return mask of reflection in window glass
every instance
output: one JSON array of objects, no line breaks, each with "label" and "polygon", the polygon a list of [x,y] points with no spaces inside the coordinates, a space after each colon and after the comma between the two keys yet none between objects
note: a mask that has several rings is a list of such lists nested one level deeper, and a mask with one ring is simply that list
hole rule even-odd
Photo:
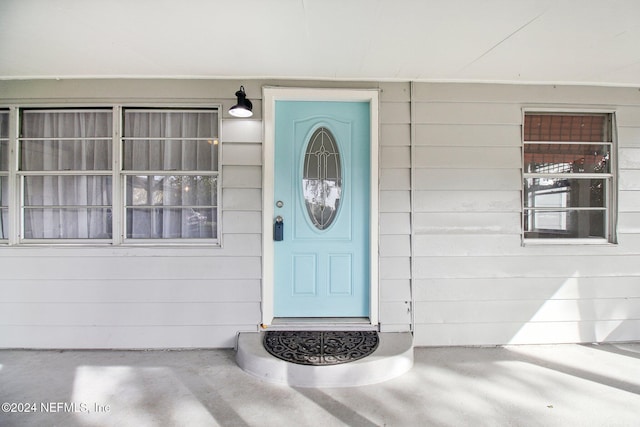
[{"label": "reflection in window glass", "polygon": [[526,173],[610,173],[610,145],[564,144],[525,144],[524,153],[524,169]]},{"label": "reflection in window glass", "polygon": [[217,196],[217,176],[186,176],[164,175],[149,176],[143,175],[130,175],[126,177],[127,199],[127,206],[213,206]]},{"label": "reflection in window glass", "polygon": [[554,178],[527,178],[525,181],[525,207],[532,208],[579,208],[590,207],[605,208],[606,190],[605,179],[576,179]]},{"label": "reflection in window glass", "polygon": [[338,211],[342,189],[342,182],[341,157],[335,140],[332,134],[327,128],[321,127],[314,132],[308,144],[305,152],[302,184],[305,203],[310,220],[317,229],[324,230],[332,224]]},{"label": "reflection in window glass", "polygon": [[605,210],[527,210],[525,213],[525,238],[605,238]]},{"label": "reflection in window glass", "polygon": [[613,240],[611,225],[614,214],[612,210],[613,178],[612,164],[613,144],[612,132],[613,115],[608,113],[586,114],[538,113],[525,113],[523,129],[523,175],[524,179],[523,212],[524,237],[532,239],[560,239],[567,238],[586,239],[593,238]]},{"label": "reflection in window glass", "polygon": [[132,239],[205,238],[211,239],[217,237],[216,208],[173,208],[161,207],[148,209],[134,208],[127,210],[127,237]]}]

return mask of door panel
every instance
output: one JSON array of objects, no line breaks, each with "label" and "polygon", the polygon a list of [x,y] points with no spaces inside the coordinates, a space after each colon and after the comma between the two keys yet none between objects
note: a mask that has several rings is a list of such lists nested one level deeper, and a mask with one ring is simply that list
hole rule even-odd
[{"label": "door panel", "polygon": [[275,139],[274,214],[283,218],[284,240],[274,242],[274,313],[276,317],[367,317],[369,313],[369,216],[370,143],[369,102],[275,101]]}]

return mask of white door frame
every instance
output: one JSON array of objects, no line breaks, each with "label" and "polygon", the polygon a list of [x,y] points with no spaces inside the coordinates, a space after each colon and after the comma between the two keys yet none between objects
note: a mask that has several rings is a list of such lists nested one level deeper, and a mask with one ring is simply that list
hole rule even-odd
[{"label": "white door frame", "polygon": [[379,202],[378,197],[378,125],[379,93],[377,89],[338,89],[263,87],[263,112],[264,134],[263,157],[263,199],[262,298],[262,326],[266,327],[272,324],[274,317],[274,253],[273,232],[274,210],[274,172],[275,150],[275,102],[279,100],[287,100],[361,102],[370,102],[370,110],[370,215],[370,254],[369,258],[370,272],[370,307],[369,320],[372,325],[377,325],[379,320],[378,247]]}]

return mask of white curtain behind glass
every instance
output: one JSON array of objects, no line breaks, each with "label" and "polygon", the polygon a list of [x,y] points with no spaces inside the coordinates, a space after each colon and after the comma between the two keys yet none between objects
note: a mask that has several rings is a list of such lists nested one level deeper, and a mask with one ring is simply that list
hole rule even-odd
[{"label": "white curtain behind glass", "polygon": [[8,231],[6,224],[8,224],[8,201],[7,196],[8,198],[8,156],[9,152],[8,148],[9,120],[9,115],[8,111],[0,111],[0,239],[6,239]]},{"label": "white curtain behind glass", "polygon": [[[124,163],[126,187],[126,205],[127,237],[148,239],[171,238],[215,238],[217,234],[217,113],[213,111],[126,110],[124,128]],[[199,172],[187,174],[183,172]]]},{"label": "white curtain behind glass", "polygon": [[111,220],[112,188],[110,175],[92,175],[97,171],[110,171],[112,162],[111,151],[112,116],[111,111],[27,111],[23,112],[21,126],[21,152],[20,163],[24,181],[24,239],[89,239],[110,238],[112,227]]}]

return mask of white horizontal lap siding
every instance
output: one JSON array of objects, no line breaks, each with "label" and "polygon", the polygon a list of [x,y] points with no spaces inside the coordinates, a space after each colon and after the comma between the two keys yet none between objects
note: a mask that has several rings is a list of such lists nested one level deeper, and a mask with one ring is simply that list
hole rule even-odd
[{"label": "white horizontal lap siding", "polygon": [[[415,345],[481,345],[640,340],[640,184],[640,111],[637,90],[613,88],[453,84],[416,84],[414,88],[415,126],[413,185],[414,251]],[[618,137],[619,192],[618,245],[521,246],[521,107],[532,105],[561,108],[609,108],[617,111]]]},{"label": "white horizontal lap siding", "polygon": [[[620,212],[618,218],[618,229],[621,234],[618,242],[623,243],[628,236],[640,236],[640,209],[638,209],[638,194],[640,194],[640,169],[638,159],[638,150],[640,150],[640,113],[637,113],[637,109],[626,109],[618,119],[618,129],[620,160],[618,185],[620,191],[619,202]],[[637,114],[630,114],[633,110]]]},{"label": "white horizontal lap siding", "polygon": [[[37,249],[20,251],[25,255],[3,256],[0,262],[3,276],[0,286],[0,324],[2,348],[160,348],[183,347],[232,347],[235,331],[255,327],[259,319],[260,283],[260,254],[250,248],[256,239],[244,239],[250,235],[227,236],[232,252],[224,253],[225,249],[146,251],[138,253],[133,249],[126,251],[112,250],[107,253],[98,248],[65,250],[66,255],[42,256]],[[139,333],[139,341],[134,341],[133,329]],[[173,254],[159,256],[160,252]],[[244,246],[246,253],[238,246]]]},{"label": "white horizontal lap siding", "polygon": [[380,153],[379,186],[380,234],[379,238],[380,274],[380,331],[408,331],[411,326],[411,166],[411,132],[410,87],[409,83],[386,83],[380,85]]},{"label": "white horizontal lap siding", "polygon": [[[260,282],[260,254],[217,256],[205,250],[208,256],[178,254],[168,257],[160,256],[84,256],[77,253],[72,264],[67,257],[48,258],[33,256],[28,259],[10,256],[14,270],[10,272],[6,266],[2,266],[5,275],[0,286],[2,297],[0,316],[2,347],[57,348],[159,348],[184,347],[231,347],[237,330],[254,328],[259,320]],[[144,331],[136,343],[134,335],[129,335],[131,330]],[[39,266],[37,270],[29,267],[32,262]],[[151,336],[158,337],[158,341],[149,341]]]},{"label": "white horizontal lap siding", "polygon": [[[640,104],[636,89],[568,86],[531,86],[472,84],[413,84],[403,83],[380,83],[379,248],[380,323],[382,331],[406,331],[413,320],[416,346],[640,340]],[[0,348],[128,348],[231,347],[238,330],[255,330],[260,319],[262,212],[262,128],[260,95],[261,81],[243,82],[254,105],[254,119],[235,119],[226,114],[240,82],[163,80],[0,82],[8,101],[72,105],[75,99],[90,103],[103,100],[147,102],[218,103],[224,106],[221,134],[222,163],[222,248],[0,247]],[[618,138],[618,244],[602,246],[521,246],[521,112],[523,106],[616,110]],[[337,85],[371,87],[370,83],[308,82],[317,86]]]},{"label": "white horizontal lap siding", "polygon": [[38,91],[20,82],[5,83],[13,88],[16,103],[39,102],[38,97],[45,97],[49,105],[73,105],[94,97],[119,103],[136,102],[171,104],[214,103],[223,105],[223,118],[220,132],[222,192],[219,201],[221,205],[221,247],[202,246],[128,247],[95,246],[79,247],[42,246],[38,247],[0,247],[0,348],[140,348],[233,347],[237,331],[255,330],[260,321],[261,251],[262,125],[260,117],[259,83],[245,84],[254,103],[254,119],[231,119],[226,112],[234,101],[233,95],[239,86],[234,82],[206,81],[79,81],[77,86],[66,82],[38,82]]},{"label": "white horizontal lap siding", "polygon": [[[258,260],[257,265],[248,265],[252,279],[251,295],[238,288],[232,301],[222,310],[225,320],[220,319],[215,324],[234,324],[239,326],[231,335],[229,329],[224,331],[225,346],[229,347],[238,332],[255,330],[260,321],[261,288],[262,206],[262,135],[261,103],[256,97],[260,92],[257,87],[252,93],[254,105],[259,104],[254,111],[254,119],[232,119],[223,120],[222,132],[223,142],[222,152],[223,172],[222,191],[223,233],[223,249],[243,261]],[[243,272],[237,271],[233,265],[226,267],[235,272],[237,284],[241,285]],[[220,293],[218,298],[223,298],[224,293]]]}]

